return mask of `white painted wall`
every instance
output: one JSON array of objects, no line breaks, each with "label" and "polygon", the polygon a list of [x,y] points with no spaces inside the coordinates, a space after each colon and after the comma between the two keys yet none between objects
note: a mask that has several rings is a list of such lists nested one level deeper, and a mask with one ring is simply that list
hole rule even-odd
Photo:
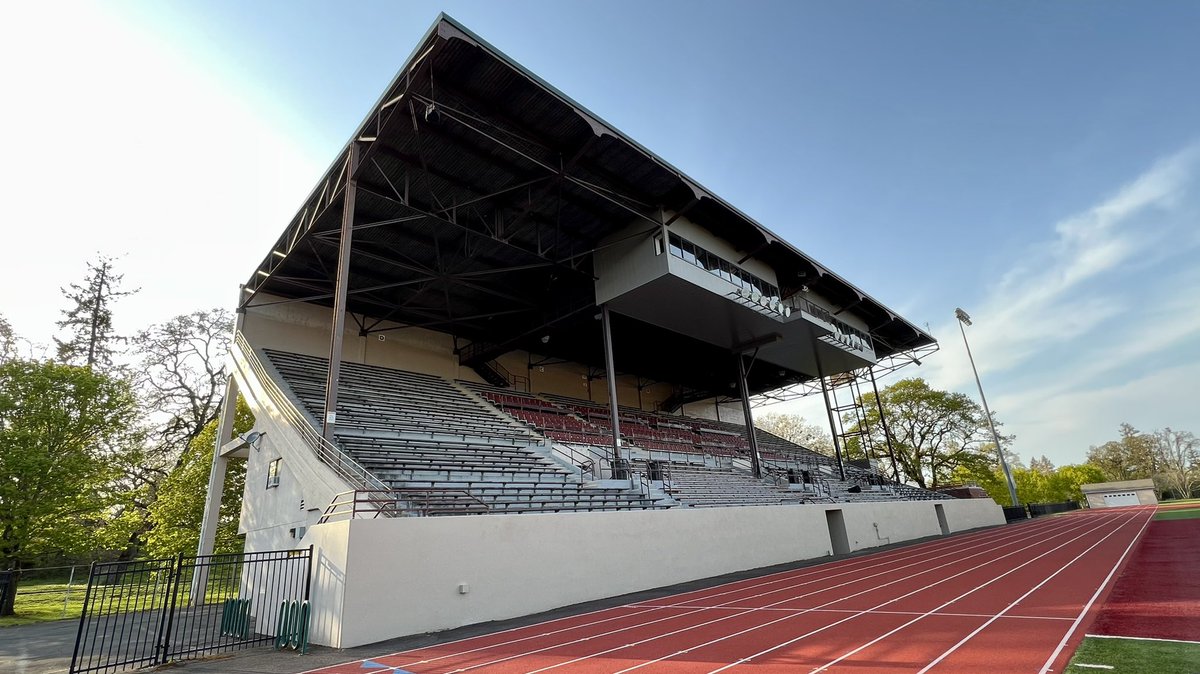
[{"label": "white painted wall", "polygon": [[[313,586],[316,612],[330,622],[314,632],[314,642],[345,648],[400,636],[519,616],[582,602],[744,570],[826,556],[831,553],[825,510],[842,509],[852,551],[940,534],[933,501],[798,506],[742,507],[633,512],[505,515],[472,517],[376,519],[315,526],[303,543],[314,543],[326,580]],[[952,532],[1005,523],[1000,507],[989,499],[942,501]],[[467,594],[458,593],[463,582],[470,586]]]},{"label": "white painted wall", "polygon": [[[238,349],[234,348],[231,352],[235,376],[242,394],[255,414],[254,430],[266,432],[256,449],[247,451],[247,472],[238,531],[246,536],[246,551],[275,550],[300,547],[300,539],[292,535],[291,531],[313,525],[334,496],[352,488],[314,454],[307,444],[293,429],[273,403]],[[279,486],[268,489],[266,485],[267,466],[274,458],[281,458]]]}]

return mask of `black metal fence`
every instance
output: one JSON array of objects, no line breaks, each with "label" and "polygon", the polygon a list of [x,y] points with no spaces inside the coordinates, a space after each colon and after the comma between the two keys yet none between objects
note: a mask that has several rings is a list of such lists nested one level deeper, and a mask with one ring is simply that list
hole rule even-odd
[{"label": "black metal fence", "polygon": [[1008,521],[1023,520],[1028,518],[1028,514],[1024,506],[1004,506],[1003,511],[1007,522]]},{"label": "black metal fence", "polygon": [[115,672],[243,648],[274,643],[281,607],[308,602],[312,553],[312,549],[225,554],[92,564],[69,673]]},{"label": "black metal fence", "polygon": [[1079,503],[1074,501],[1069,501],[1058,503],[1034,504],[1032,503],[1028,505],[1030,516],[1035,517],[1071,511],[1080,509]]}]

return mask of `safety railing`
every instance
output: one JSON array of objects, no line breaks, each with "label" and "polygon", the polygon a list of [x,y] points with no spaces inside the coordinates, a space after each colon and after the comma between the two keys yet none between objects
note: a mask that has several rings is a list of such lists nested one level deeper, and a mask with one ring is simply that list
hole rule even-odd
[{"label": "safety railing", "polygon": [[351,457],[321,435],[313,425],[276,383],[259,357],[242,333],[235,334],[235,350],[242,360],[246,363],[282,418],[303,440],[316,456],[348,484],[362,490],[387,491],[389,487]]},{"label": "safety railing", "polygon": [[486,503],[466,490],[441,488],[414,488],[375,490],[353,490],[336,495],[317,523],[353,519],[374,519],[380,517],[396,517],[429,516],[455,514],[486,514],[491,510]]},{"label": "safety railing", "polygon": [[591,455],[581,452],[575,447],[568,443],[550,440],[552,451],[565,455],[571,464],[579,468],[583,480],[598,478],[595,461]]}]

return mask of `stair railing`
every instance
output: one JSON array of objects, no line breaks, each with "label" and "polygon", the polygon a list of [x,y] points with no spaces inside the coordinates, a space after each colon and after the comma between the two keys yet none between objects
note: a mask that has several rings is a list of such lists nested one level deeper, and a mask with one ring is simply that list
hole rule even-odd
[{"label": "stair railing", "polygon": [[255,350],[239,331],[235,336],[234,352],[249,368],[284,422],[301,438],[317,458],[348,484],[360,490],[386,491],[390,488],[337,446],[323,437],[309,420],[275,382]]}]

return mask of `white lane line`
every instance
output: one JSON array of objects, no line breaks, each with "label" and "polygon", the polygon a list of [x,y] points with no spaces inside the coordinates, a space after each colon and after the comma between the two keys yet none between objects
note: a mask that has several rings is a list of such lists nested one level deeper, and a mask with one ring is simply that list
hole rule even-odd
[{"label": "white lane line", "polygon": [[[861,613],[862,611],[853,609],[809,608],[750,608],[731,606],[707,606],[705,607],[696,607],[706,610],[757,611],[798,613],[805,612],[838,613]],[[1005,615],[1000,617],[1012,619],[1020,619],[1066,621],[1072,621],[1071,617],[1028,615]],[[945,617],[957,617],[990,618],[994,614],[978,613],[934,612],[933,615]],[[926,615],[922,611],[892,611],[880,610],[867,612],[874,614],[899,615]],[[662,606],[656,608],[674,608],[669,606]]]},{"label": "white lane line", "polygon": [[[583,656],[528,672],[525,674],[532,674],[571,664],[666,637],[697,629],[709,625],[752,613],[755,609],[748,608],[735,613],[668,632],[659,634],[637,641]],[[1037,537],[1037,534],[1021,537],[1009,543],[991,546],[987,549],[965,557],[960,557],[950,562],[924,570],[906,578],[900,578],[891,582],[869,588],[848,596],[838,598],[826,603],[825,605],[833,604],[896,583],[955,564],[971,558],[990,553],[1009,544]],[[558,644],[478,664],[456,671],[456,673],[515,659],[522,657],[605,636],[635,628],[630,627]],[[785,598],[767,605],[766,607],[770,607],[823,592],[864,580],[860,578],[845,582],[835,586],[792,597]],[[645,623],[639,627],[702,612],[707,609],[697,609],[685,613]],[[1076,526],[1055,527],[1057,532],[1064,529],[1068,532],[1086,527],[1086,522]],[[760,627],[791,618],[799,614],[792,614],[756,627]],[[866,578],[889,574],[902,567],[894,567],[887,571],[872,575]],[[1008,554],[1013,554],[1045,541],[1040,541]],[[755,596],[763,596],[776,593],[782,590],[772,590]],[[742,601],[755,597],[743,597],[730,601]],[[633,669],[652,663],[646,662],[628,669]],[[688,651],[684,650],[672,654],[677,655]],[[915,566],[924,562],[919,562],[907,566]]]},{"label": "white lane line", "polygon": [[1055,578],[1073,564],[1081,559],[1109,538],[1125,527],[1131,522],[1136,521],[1136,516],[1131,518],[1097,541],[1076,556],[1008,605],[925,666],[916,674],[924,674],[953,653],[1021,602]]},{"label": "white lane line", "polygon": [[[681,593],[664,598],[675,599],[674,606],[683,607],[693,602],[711,599],[748,589],[755,589],[772,584],[793,581],[817,575],[824,579],[842,576],[891,563],[915,559],[927,554],[936,554],[931,559],[943,557],[947,552],[975,549],[984,541],[997,542],[1019,537],[1034,529],[1032,524],[1015,530],[995,529],[966,535],[953,542],[935,540],[892,551],[868,555],[860,558],[830,561],[796,570],[785,571]],[[1054,522],[1046,520],[1035,530],[1061,529],[1062,521]],[[690,595],[728,587],[733,587],[725,591],[688,599],[680,599]],[[824,573],[830,565],[837,565],[839,573],[828,575]],[[732,586],[750,582],[754,584],[739,587]],[[635,602],[629,606],[641,606],[643,602]],[[771,580],[765,580],[776,576],[787,576]],[[658,600],[644,600],[649,603]]]},{"label": "white lane line", "polygon": [[1085,636],[1089,638],[1106,639],[1120,639],[1127,640],[1150,641],[1176,643],[1193,644],[1200,644],[1200,641],[1162,638],[1110,635],[1086,634]]},{"label": "white lane line", "polygon": [[[952,544],[942,540],[931,541],[853,560],[836,560],[794,570],[778,572],[754,578],[739,580],[674,595],[664,598],[675,598],[770,578],[775,579],[716,593],[687,601],[713,598],[816,575],[830,566],[844,566],[851,563],[868,562],[863,566],[849,571],[821,577],[823,580],[888,565],[888,560],[901,561],[916,559],[921,563],[944,557],[951,553],[973,550],[986,543],[998,547],[1025,540],[1036,534],[1057,533],[1074,528],[1066,520],[1047,520],[1028,523],[1015,529],[1001,527],[963,535]],[[490,637],[622,609],[641,608],[637,602],[553,619],[537,624],[520,626],[480,635],[452,640],[346,662],[330,666],[344,666],[472,641],[486,639]],[[507,641],[494,643],[402,665],[422,664],[560,633],[651,612],[652,608],[535,634]],[[772,592],[766,592],[726,602],[757,598]],[[300,674],[313,674],[329,667],[325,666],[305,671]],[[943,554],[921,559],[925,554],[937,552]],[[814,582],[810,581],[782,589],[791,589]],[[688,608],[683,603],[669,608]]]},{"label": "white lane line", "polygon": [[[955,602],[1056,551],[1108,525],[1112,521],[1106,520],[1100,524],[1022,563],[951,599],[936,607],[933,611],[938,611]],[[811,671],[819,672],[843,660],[888,637],[907,626],[912,624],[926,616],[931,611],[856,648],[843,654],[837,658]],[[790,640],[745,658],[739,662],[744,662],[783,648],[811,635],[811,633]],[[855,615],[834,623],[822,629],[857,618]],[[733,664],[708,672],[712,674],[729,669]],[[898,600],[905,597],[897,597],[889,602]]]},{"label": "white lane line", "polygon": [[[879,585],[848,596],[839,598],[822,605],[792,614],[702,643],[677,652],[632,666],[614,673],[621,674],[669,659],[673,657],[760,629],[833,604],[907,580],[915,575]],[[879,609],[891,603],[922,592],[930,588],[976,570],[984,565],[996,562],[1046,542],[1046,538],[934,582],[900,596],[888,600],[866,610],[856,611],[848,617],[811,631],[780,646],[784,646],[858,617],[867,612]],[[986,553],[985,551],[915,574],[919,576]],[[708,673],[712,674],[745,662],[773,649],[741,659]],[[1076,526],[1068,527],[1050,540],[1087,526],[1087,523]],[[1064,545],[1104,525],[1104,522],[1062,544]]]},{"label": "white lane line", "polygon": [[[915,575],[921,574],[993,551],[1000,548],[1044,535],[1047,529],[1055,535],[1085,527],[1086,523],[1081,522],[1077,525],[1069,524],[1035,530],[1024,528],[1020,535],[1016,534],[1007,537],[1004,542],[989,541],[986,545],[976,545],[966,549],[985,547],[982,551],[965,557],[959,556],[961,550],[919,560],[900,567],[890,566],[887,570],[863,577],[851,579],[841,583],[796,596],[790,596],[766,606],[769,607],[821,593],[875,577],[891,574],[900,569],[923,565],[933,560],[949,556],[957,556],[954,561],[923,571]],[[694,608],[685,604],[667,608],[687,609],[683,612],[644,622],[634,626],[626,627],[590,635],[538,649],[524,652],[500,659],[479,664],[468,669],[497,663],[541,652],[651,625],[709,610],[702,608]],[[403,668],[411,665],[426,664],[453,657],[491,649],[500,646],[529,640],[575,629],[571,627],[548,633],[541,633],[501,643],[494,643],[462,651],[405,663],[399,666]],[[730,600],[726,604],[754,599],[786,591],[793,591],[799,587],[845,574],[834,574],[833,576],[808,581],[791,586],[767,591],[753,595],[740,597]],[[741,612],[716,620],[689,627],[691,629],[748,613],[756,609],[742,608]],[[883,585],[870,588],[853,596],[877,589]],[[842,597],[828,603],[835,603],[851,597]],[[720,596],[731,592],[722,592],[713,596]],[[638,615],[642,612],[618,617],[614,619],[631,615]],[[892,582],[899,582],[906,579],[902,578]],[[873,566],[887,566],[885,563]],[[741,587],[738,591],[746,589]]]},{"label": "white lane line", "polygon": [[1113,670],[1115,666],[1099,664],[1095,664],[1075,663],[1074,667],[1094,669]]},{"label": "white lane line", "polygon": [[1134,545],[1139,541],[1145,529],[1152,520],[1156,509],[1151,507],[1142,527],[1130,542],[1120,557],[1116,561],[1108,574],[1076,618],[1051,655],[1040,670],[1039,674],[1048,674],[1055,660],[1065,647],[1067,643],[1091,607],[1102,592],[1106,588]]}]

